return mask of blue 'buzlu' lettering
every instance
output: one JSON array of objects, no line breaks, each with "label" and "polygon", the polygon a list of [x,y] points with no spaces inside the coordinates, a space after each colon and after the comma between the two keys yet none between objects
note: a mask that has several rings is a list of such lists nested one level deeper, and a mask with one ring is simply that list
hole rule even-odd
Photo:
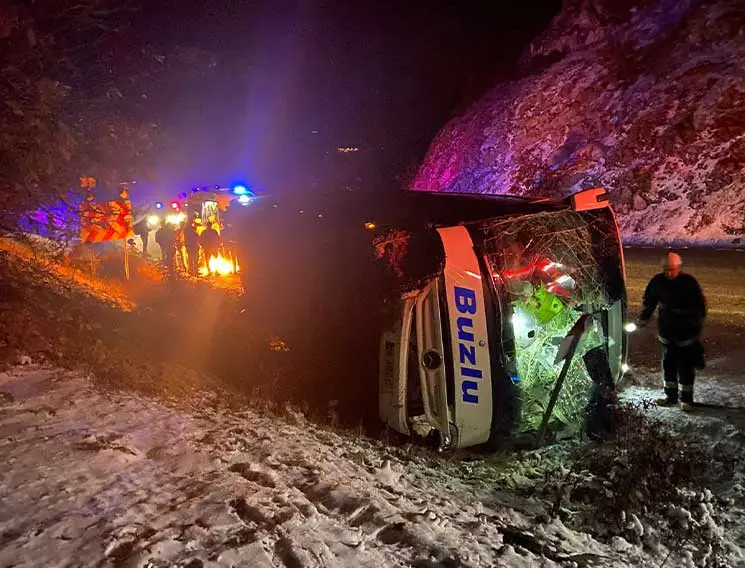
[{"label": "blue 'buzlu' lettering", "polygon": [[473,394],[469,391],[478,391],[478,383],[474,381],[464,380],[462,383],[462,399],[464,403],[478,404],[478,394]]},{"label": "blue 'buzlu' lettering", "polygon": [[483,374],[481,370],[472,368],[462,367],[461,370],[461,375],[479,379],[483,378]]},{"label": "blue 'buzlu' lettering", "polygon": [[[458,333],[458,339],[462,341],[474,341],[473,326],[473,322],[472,318],[468,318],[464,316],[457,318],[456,322]],[[470,328],[471,331],[466,331],[466,328]]]},{"label": "blue 'buzlu' lettering", "polygon": [[475,291],[460,287],[454,287],[456,308],[461,314],[476,314],[476,298]]},{"label": "blue 'buzlu' lettering", "polygon": [[[456,319],[459,358],[460,362],[459,373],[461,377],[468,377],[472,379],[483,379],[483,372],[477,368],[475,338],[473,331],[473,318],[464,315]],[[475,315],[477,310],[476,294],[474,290],[455,286],[454,291],[455,309],[461,314]],[[479,386],[477,380],[461,380],[462,402],[470,404],[478,404],[479,400],[478,391]],[[467,364],[471,367],[463,366]]]},{"label": "blue 'buzlu' lettering", "polygon": [[468,363],[475,366],[476,362],[475,345],[466,346],[462,343],[459,344],[460,363],[463,364]]}]

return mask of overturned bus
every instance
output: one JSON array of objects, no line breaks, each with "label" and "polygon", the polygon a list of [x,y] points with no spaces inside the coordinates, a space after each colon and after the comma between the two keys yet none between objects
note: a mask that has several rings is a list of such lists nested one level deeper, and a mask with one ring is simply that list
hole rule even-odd
[{"label": "overturned bus", "polygon": [[[579,192],[563,202],[470,194],[404,192],[387,198],[349,193],[321,198],[259,198],[236,223],[244,266],[241,272],[249,321],[282,340],[296,364],[283,380],[293,382],[310,403],[320,406],[333,401],[348,420],[375,418],[402,435],[434,440],[441,448],[461,448],[485,444],[496,445],[519,432],[536,431],[545,418],[555,428],[577,428],[584,415],[594,378],[583,363],[583,354],[602,352],[611,381],[619,379],[625,367],[626,341],[623,329],[626,307],[623,254],[616,220],[601,188]],[[585,321],[573,360],[566,361],[566,339],[581,318]],[[560,393],[555,387],[565,362]]]}]

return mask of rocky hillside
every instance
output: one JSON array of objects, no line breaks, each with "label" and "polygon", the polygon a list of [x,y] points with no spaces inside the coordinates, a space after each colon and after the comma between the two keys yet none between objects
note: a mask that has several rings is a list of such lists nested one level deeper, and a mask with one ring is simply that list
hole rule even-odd
[{"label": "rocky hillside", "polygon": [[468,111],[450,121],[435,138],[412,186],[420,190],[563,196],[579,189],[601,185],[610,190],[627,241],[661,242],[679,239],[734,244],[745,241],[745,2],[736,0],[568,0],[548,30],[531,45],[518,79],[497,86]]}]

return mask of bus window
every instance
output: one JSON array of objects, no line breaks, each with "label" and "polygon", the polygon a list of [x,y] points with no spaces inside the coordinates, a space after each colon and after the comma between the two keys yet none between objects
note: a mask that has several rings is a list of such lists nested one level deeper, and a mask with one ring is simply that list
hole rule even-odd
[{"label": "bus window", "polygon": [[[598,231],[598,215],[571,211],[559,211],[502,219],[485,226],[483,231],[484,247],[492,282],[505,307],[509,325],[503,345],[508,365],[513,356],[517,373],[513,377],[520,383],[522,430],[533,431],[540,425],[563,362],[556,360],[559,344],[583,313],[592,315],[592,323],[584,334],[551,417],[552,423],[561,428],[573,429],[581,426],[591,381],[582,359],[583,354],[596,347],[604,347],[607,352],[613,336],[620,337],[614,324],[608,325],[609,319],[615,323],[623,309],[616,307],[616,297],[623,292],[623,279],[609,268],[620,255],[615,233]],[[615,348],[608,358],[619,360],[621,349]]]}]

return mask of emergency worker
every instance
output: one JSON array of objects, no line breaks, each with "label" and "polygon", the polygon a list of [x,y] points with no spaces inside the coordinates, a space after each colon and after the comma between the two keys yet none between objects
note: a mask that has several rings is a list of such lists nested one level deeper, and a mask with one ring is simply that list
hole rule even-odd
[{"label": "emergency worker", "polygon": [[188,272],[192,275],[198,275],[199,255],[200,239],[194,222],[185,224],[183,232],[184,236],[184,242],[188,258]]},{"label": "emergency worker", "polygon": [[206,261],[209,267],[209,259],[214,256],[214,257],[218,257],[221,240],[219,233],[215,229],[212,223],[208,222],[205,227],[205,229],[199,237],[200,243],[203,249]]},{"label": "emergency worker", "polygon": [[[237,259],[238,258],[237,251],[237,244],[235,241],[235,232],[232,223],[228,223],[225,217],[223,217],[223,225],[220,233],[221,243],[223,250],[223,254],[231,259],[234,272],[237,272],[238,268]],[[232,222],[232,215],[229,217]]]},{"label": "emergency worker", "polygon": [[179,225],[174,226],[173,230],[174,234],[174,268],[182,268],[186,271],[188,271],[188,265],[185,259],[185,244],[184,225],[179,224]]},{"label": "emergency worker", "polygon": [[155,239],[161,250],[162,261],[168,269],[169,273],[174,272],[175,268],[174,261],[174,257],[176,241],[176,234],[174,229],[170,223],[163,223],[156,233],[155,235]]},{"label": "emergency worker", "polygon": [[691,411],[694,403],[693,393],[694,389],[695,370],[704,366],[703,348],[700,342],[700,336],[706,314],[706,302],[701,288],[697,280],[691,275],[682,272],[682,259],[677,253],[669,252],[663,261],[664,272],[655,275],[648,284],[644,293],[642,309],[638,323],[642,327],[648,323],[656,308],[659,308],[658,317],[658,336],[662,350],[662,365],[665,397],[657,400],[658,404],[664,406],[677,405],[680,399],[681,409]]},{"label": "emergency worker", "polygon": [[149,212],[146,212],[142,219],[136,223],[133,227],[133,231],[135,235],[139,236],[142,242],[142,257],[147,259],[147,252],[149,240],[150,226],[149,228],[148,220]]}]

